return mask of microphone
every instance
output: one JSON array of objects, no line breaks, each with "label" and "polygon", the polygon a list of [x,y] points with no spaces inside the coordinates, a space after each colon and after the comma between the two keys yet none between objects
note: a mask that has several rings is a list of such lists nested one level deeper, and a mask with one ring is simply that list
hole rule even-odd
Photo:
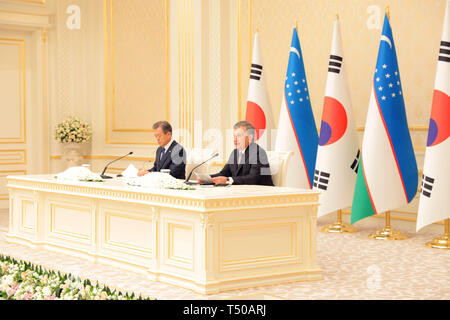
[{"label": "microphone", "polygon": [[112,177],[110,176],[105,175],[105,172],[109,166],[110,165],[115,162],[124,158],[132,154],[133,154],[133,152],[129,152],[129,153],[123,156],[112,161],[106,165],[102,172],[100,176],[101,176],[102,179],[112,179]]},{"label": "microphone", "polygon": [[189,182],[189,181],[194,171],[201,166],[212,159],[218,156],[219,154],[217,151],[213,156],[200,164],[193,168],[187,178],[184,182],[185,184],[190,185],[195,183]]}]

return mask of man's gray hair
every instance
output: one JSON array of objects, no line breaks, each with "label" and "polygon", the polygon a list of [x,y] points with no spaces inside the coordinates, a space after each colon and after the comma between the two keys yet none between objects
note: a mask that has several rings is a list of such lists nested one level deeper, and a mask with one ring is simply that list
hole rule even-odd
[{"label": "man's gray hair", "polygon": [[240,121],[234,125],[233,128],[233,129],[237,129],[243,127],[245,128],[247,136],[248,135],[252,135],[253,137],[252,141],[253,140],[255,139],[255,135],[256,131],[254,126],[250,123],[247,121]]},{"label": "man's gray hair", "polygon": [[161,127],[161,128],[165,135],[166,134],[169,132],[172,133],[172,127],[169,122],[165,121],[159,121],[155,123],[152,128],[155,130]]}]

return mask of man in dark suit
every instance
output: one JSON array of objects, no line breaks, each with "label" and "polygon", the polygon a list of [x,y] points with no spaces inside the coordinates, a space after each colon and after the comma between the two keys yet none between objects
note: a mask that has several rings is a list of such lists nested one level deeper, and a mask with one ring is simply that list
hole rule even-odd
[{"label": "man in dark suit", "polygon": [[254,142],[255,132],[255,128],[249,122],[241,121],[236,124],[233,128],[234,144],[236,149],[232,152],[227,163],[219,174],[211,175],[212,181],[216,184],[252,185],[263,185],[274,186],[272,179],[269,162],[265,150]]},{"label": "man in dark suit", "polygon": [[183,147],[172,138],[172,126],[166,121],[159,121],[153,125],[154,135],[160,147],[157,149],[153,168],[149,170],[144,169],[140,169],[137,176],[142,176],[147,174],[150,172],[159,172],[163,169],[169,169],[172,176],[178,179],[185,179],[186,152]]}]

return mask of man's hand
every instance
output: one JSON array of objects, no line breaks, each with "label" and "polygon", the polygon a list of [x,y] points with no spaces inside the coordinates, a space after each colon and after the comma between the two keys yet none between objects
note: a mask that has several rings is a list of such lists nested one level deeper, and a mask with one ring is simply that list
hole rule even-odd
[{"label": "man's hand", "polygon": [[216,178],[212,178],[211,181],[215,184],[226,184],[227,182],[227,177],[214,177]]},{"label": "man's hand", "polygon": [[149,173],[149,171],[145,169],[139,169],[138,174],[137,172],[138,177],[144,176],[145,175]]}]

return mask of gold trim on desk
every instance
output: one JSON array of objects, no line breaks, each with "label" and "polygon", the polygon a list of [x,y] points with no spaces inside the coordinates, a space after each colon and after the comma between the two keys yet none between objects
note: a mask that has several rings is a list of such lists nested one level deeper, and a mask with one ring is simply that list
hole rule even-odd
[{"label": "gold trim on desk", "polygon": [[318,201],[319,193],[297,194],[277,194],[258,196],[248,196],[225,199],[221,198],[217,199],[187,198],[182,195],[167,195],[137,191],[111,189],[105,186],[101,183],[97,183],[90,185],[78,185],[68,184],[54,180],[32,180],[15,176],[9,176],[7,186],[9,190],[28,190],[48,192],[59,194],[68,194],[91,198],[105,199],[117,201],[124,201],[141,204],[154,205],[203,213],[240,211],[245,210],[289,207],[310,206],[314,206],[318,205]]}]

